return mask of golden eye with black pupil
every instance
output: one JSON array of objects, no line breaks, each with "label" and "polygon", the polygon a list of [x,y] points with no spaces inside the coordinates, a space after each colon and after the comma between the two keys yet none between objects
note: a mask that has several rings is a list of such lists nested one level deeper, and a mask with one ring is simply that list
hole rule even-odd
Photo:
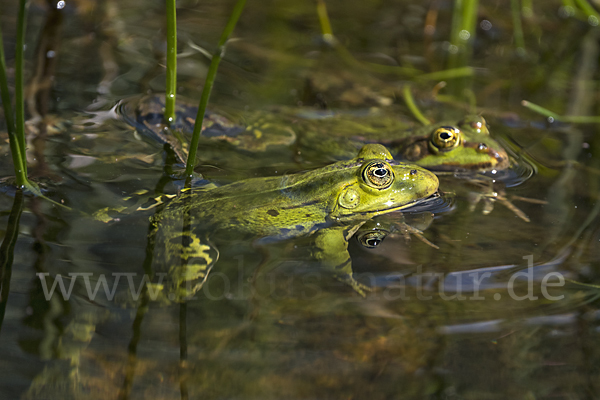
[{"label": "golden eye with black pupil", "polygon": [[432,143],[436,148],[441,149],[449,149],[456,146],[460,143],[460,130],[457,128],[449,126],[442,126],[434,131],[431,139]]},{"label": "golden eye with black pupil", "polygon": [[366,165],[363,171],[363,178],[368,185],[374,188],[379,189],[384,189],[388,187],[392,184],[394,178],[392,170],[388,164],[380,161],[373,161]]},{"label": "golden eye with black pupil", "polygon": [[358,237],[359,242],[366,248],[375,248],[380,245],[387,235],[384,231],[372,231],[363,234]]},{"label": "golden eye with black pupil", "polygon": [[476,149],[476,151],[483,153],[487,152],[488,148],[488,146],[487,145],[483,143],[479,143]]}]

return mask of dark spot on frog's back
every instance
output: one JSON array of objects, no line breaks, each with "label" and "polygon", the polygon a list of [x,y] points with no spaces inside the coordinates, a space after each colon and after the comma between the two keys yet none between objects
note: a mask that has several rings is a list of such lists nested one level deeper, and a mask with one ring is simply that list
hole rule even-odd
[{"label": "dark spot on frog's back", "polygon": [[280,213],[276,210],[272,209],[270,210],[268,210],[267,213],[268,214],[274,217],[278,216],[279,214]]}]

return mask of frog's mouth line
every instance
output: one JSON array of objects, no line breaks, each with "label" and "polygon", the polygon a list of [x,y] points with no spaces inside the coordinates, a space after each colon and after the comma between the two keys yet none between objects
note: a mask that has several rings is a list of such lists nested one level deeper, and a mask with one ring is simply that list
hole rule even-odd
[{"label": "frog's mouth line", "polygon": [[425,198],[417,199],[401,205],[381,209],[372,211],[354,212],[338,217],[338,220],[342,222],[347,221],[354,220],[358,217],[364,217],[365,219],[369,219],[377,216],[401,210],[423,204],[423,203],[433,201],[431,200],[436,199],[441,196],[437,190],[436,192],[429,196]]}]

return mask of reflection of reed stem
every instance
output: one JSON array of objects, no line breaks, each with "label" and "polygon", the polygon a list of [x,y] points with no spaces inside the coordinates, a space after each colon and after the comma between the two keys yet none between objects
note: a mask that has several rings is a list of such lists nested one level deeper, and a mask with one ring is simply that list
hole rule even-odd
[{"label": "reflection of reed stem", "polygon": [[167,25],[167,46],[166,69],[166,88],[165,109],[164,116],[165,122],[169,127],[175,120],[176,87],[177,85],[177,36],[176,13],[176,0],[167,0],[166,3]]},{"label": "reflection of reed stem", "polygon": [[213,56],[208,70],[199,105],[198,112],[196,118],[185,171],[186,177],[186,186],[190,185],[193,171],[195,164],[196,156],[199,140],[201,134],[203,121],[211,91],[215,80],[219,64],[225,52],[227,41],[236,25],[238,20],[245,5],[246,0],[238,0],[235,5],[232,13],[221,36]]},{"label": "reflection of reed stem", "polygon": [[128,358],[127,365],[125,369],[125,377],[121,388],[118,395],[118,400],[125,400],[129,399],[134,379],[135,371],[137,364],[137,348],[141,335],[141,327],[144,317],[148,310],[149,297],[148,292],[147,285],[144,285],[141,295],[141,299],[139,303],[134,321],[132,327],[132,337],[128,347]]},{"label": "reflection of reed stem", "polygon": [[[141,326],[148,309],[150,299],[148,292],[148,286],[144,285],[142,289],[141,296],[134,321],[132,325],[132,337],[128,346],[128,359],[123,384],[118,395],[118,400],[125,400],[129,399],[134,379],[137,362],[137,348],[141,335]],[[144,273],[152,280],[154,276],[152,268],[157,230],[155,220],[149,223],[145,254],[145,258],[143,264]],[[155,215],[159,213],[163,209],[162,205],[157,208]],[[161,182],[157,186],[157,190],[160,188]]]},{"label": "reflection of reed stem", "polygon": [[179,374],[180,390],[181,400],[188,400],[187,377],[187,360],[188,356],[187,347],[187,302],[180,303],[179,328],[180,354]]},{"label": "reflection of reed stem", "polygon": [[12,272],[12,266],[14,254],[14,248],[18,237],[19,223],[23,207],[23,192],[17,189],[15,196],[12,209],[9,218],[5,236],[0,247],[0,331],[4,319],[6,307],[10,289],[10,283]]}]

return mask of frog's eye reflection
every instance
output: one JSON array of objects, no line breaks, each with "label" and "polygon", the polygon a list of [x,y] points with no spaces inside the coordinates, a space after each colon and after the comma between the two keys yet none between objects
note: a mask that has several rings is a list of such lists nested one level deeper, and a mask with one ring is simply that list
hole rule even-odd
[{"label": "frog's eye reflection", "polygon": [[454,147],[460,144],[460,130],[457,128],[449,126],[442,126],[434,131],[431,139],[432,143],[436,148],[441,149],[449,149]]},{"label": "frog's eye reflection", "polygon": [[371,248],[375,248],[379,246],[383,241],[387,235],[387,233],[383,231],[371,231],[357,237],[359,241],[364,247]]},{"label": "frog's eye reflection", "polygon": [[363,178],[368,185],[375,188],[380,189],[384,189],[390,186],[393,180],[393,172],[388,164],[380,161],[374,161],[366,165],[363,172]]}]

